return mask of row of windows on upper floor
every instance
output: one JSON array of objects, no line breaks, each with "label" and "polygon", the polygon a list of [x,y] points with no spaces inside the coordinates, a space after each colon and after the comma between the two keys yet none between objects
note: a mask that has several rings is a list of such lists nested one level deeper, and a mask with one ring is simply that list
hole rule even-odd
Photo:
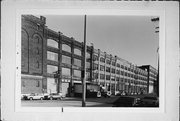
[{"label": "row of windows on upper floor", "polygon": [[[47,65],[47,72],[51,74],[52,74],[58,70],[58,66],[51,65]],[[125,72],[126,73],[121,72],[121,74],[126,76],[127,77],[131,77],[137,79],[144,80],[144,81],[148,79],[143,77],[142,77],[130,74]],[[70,76],[70,68],[66,68],[62,67],[62,75]],[[81,77],[81,71],[79,70],[73,70],[74,72],[74,76],[79,77]],[[97,73],[94,73],[94,76],[96,77],[99,75]],[[104,75],[105,77],[105,74],[100,74],[100,75]],[[108,76],[107,77],[108,79]]]},{"label": "row of windows on upper floor", "polygon": [[[118,70],[117,69],[116,74],[123,76],[134,78],[136,79],[147,80],[147,77],[144,77],[137,75],[126,72],[124,72],[122,71]],[[115,70],[110,72],[113,74],[115,74]],[[111,71],[107,71],[105,72],[109,72]]]},{"label": "row of windows on upper floor", "polygon": [[[55,48],[57,48],[58,50],[59,46],[58,48],[58,44],[55,40],[49,39],[47,41],[47,46]],[[71,53],[71,47],[70,46],[66,44],[62,44],[62,50],[66,51],[67,52]],[[82,51],[80,49],[74,48],[74,54],[81,56],[82,56]],[[86,58],[90,58],[90,53],[86,53]]]},{"label": "row of windows on upper floor", "polygon": [[[119,72],[120,70],[114,68],[106,67],[106,72],[109,72],[115,73],[115,70],[117,74],[121,73]],[[100,66],[100,71],[105,71],[105,66],[101,65]],[[93,69],[96,70],[98,70],[99,66],[98,68],[98,64],[94,64],[94,65]],[[143,76],[147,76],[147,72],[146,74],[144,73],[136,73]],[[130,71],[134,73],[136,72],[132,71]],[[126,69],[125,68],[125,70],[126,70]],[[111,70],[112,71],[110,71],[110,70]]]},{"label": "row of windows on upper floor", "polygon": [[[116,81],[120,81],[120,78],[122,82],[124,79],[125,83],[126,81],[129,82],[131,81],[131,83],[144,83],[144,84],[147,82],[136,82],[130,79],[123,78],[107,75],[105,76],[104,74],[100,74],[100,79],[105,79],[106,76],[106,80],[110,80],[111,78],[112,82],[113,80],[114,82],[116,77]],[[58,67],[56,66],[51,65],[47,65],[47,73],[52,74],[54,74],[58,69]],[[62,67],[62,75],[65,76],[69,76],[70,77],[71,76],[71,72],[70,68],[66,68]],[[73,75],[74,77],[78,77],[81,78],[81,71],[79,70],[73,70]],[[90,73],[89,73],[86,74],[88,79],[90,77]],[[95,73],[94,78],[98,78],[98,74],[97,76]]]},{"label": "row of windows on upper floor", "polygon": [[[144,70],[139,70],[130,68],[124,65],[122,65],[118,63],[117,63],[114,61],[111,62],[110,60],[106,60],[106,64],[118,67],[129,71],[143,75],[147,75],[147,72],[144,72]],[[105,58],[101,57],[100,58],[100,62],[105,63]],[[93,57],[96,58],[96,61],[98,57],[96,56]],[[135,68],[136,68],[136,67],[135,66]]]},{"label": "row of windows on upper floor", "polygon": [[[53,52],[47,51],[47,59],[49,60],[58,62],[58,54]],[[73,63],[70,61],[72,61],[70,56],[62,55],[62,63],[71,65]],[[80,59],[74,58],[73,59],[74,63],[73,64],[75,66],[81,67],[82,65],[82,61]],[[90,62],[86,62],[86,68],[90,68]]]},{"label": "row of windows on upper floor", "polygon": [[[129,79],[117,77],[112,76],[108,75],[100,74],[100,79],[104,80],[104,79],[108,80],[112,79],[110,80],[115,81],[115,78],[117,82],[118,81],[125,82],[126,84],[126,82],[140,84],[147,84],[147,81],[146,80],[140,81],[135,81],[131,79]],[[98,75],[94,75],[94,79],[98,79]]]},{"label": "row of windows on upper floor", "polygon": [[[122,76],[123,75],[130,77],[134,77],[135,79],[135,75],[127,72],[121,71],[117,69],[112,68],[108,67],[106,67],[106,72],[120,74],[120,71]],[[48,51],[47,54],[47,59],[50,60],[59,62],[58,61],[58,54],[53,52]],[[62,55],[62,63],[69,64],[70,66],[72,62],[71,57],[64,55]],[[74,63],[72,64],[79,67],[83,66],[81,65],[82,63],[83,62],[79,59],[73,58]],[[95,64],[94,63],[93,70],[98,70],[98,66],[99,65]],[[101,65],[100,66],[100,71],[105,71],[105,66]],[[86,62],[86,68],[90,68],[90,62]]]}]

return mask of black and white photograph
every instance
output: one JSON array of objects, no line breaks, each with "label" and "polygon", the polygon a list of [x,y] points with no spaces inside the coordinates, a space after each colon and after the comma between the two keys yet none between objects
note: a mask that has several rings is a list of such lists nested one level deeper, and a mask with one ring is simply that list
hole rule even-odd
[{"label": "black and white photograph", "polygon": [[179,50],[179,15],[177,2],[156,2],[144,1],[139,2],[97,1],[50,1],[48,0],[44,2],[40,1],[13,1],[9,2],[5,1],[1,1],[1,25],[0,78],[0,84],[1,110],[0,120],[5,121],[88,121],[117,121],[121,120],[126,121],[175,121],[179,120]]},{"label": "black and white photograph", "polygon": [[21,34],[22,38],[21,43],[21,102],[22,106],[43,107],[115,107],[159,107],[159,78],[158,69],[159,55],[158,51],[159,47],[159,16],[131,16],[109,15],[21,15]]}]

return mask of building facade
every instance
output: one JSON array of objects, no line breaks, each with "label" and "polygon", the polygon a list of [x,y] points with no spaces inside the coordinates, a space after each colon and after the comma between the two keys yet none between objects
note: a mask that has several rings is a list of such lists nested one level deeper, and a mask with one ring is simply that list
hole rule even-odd
[{"label": "building facade", "polygon": [[147,83],[148,87],[147,88],[148,93],[154,93],[158,94],[159,92],[159,86],[158,77],[159,79],[158,74],[158,70],[153,67],[150,65],[143,65],[138,67],[145,70],[147,70],[148,74],[148,78]]},{"label": "building facade", "polygon": [[[56,32],[50,29],[46,25],[46,18],[41,16],[40,18],[30,15],[22,15],[22,42],[21,71],[22,75],[21,79],[22,85],[22,93],[34,93],[32,92],[41,93],[57,93],[61,92],[65,95],[70,96],[74,96],[74,84],[82,82],[81,74],[83,67],[83,43],[75,40],[74,38],[65,36],[60,32]],[[135,93],[141,93],[139,92],[148,93],[150,87],[148,86],[151,81],[149,81],[149,74],[148,69],[140,68],[134,64],[127,61],[117,56],[112,55],[102,51],[100,49],[96,49],[92,46],[87,46],[86,59],[86,83],[96,84],[105,89],[110,91],[114,94],[118,91],[124,91],[130,94]]]}]

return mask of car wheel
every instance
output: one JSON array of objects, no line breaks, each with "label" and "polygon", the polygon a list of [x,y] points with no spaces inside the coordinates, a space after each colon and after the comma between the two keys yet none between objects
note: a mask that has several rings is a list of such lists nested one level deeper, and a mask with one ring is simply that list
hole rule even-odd
[{"label": "car wheel", "polygon": [[50,100],[53,100],[53,97],[50,97]]},{"label": "car wheel", "polygon": [[41,96],[40,100],[44,100],[43,99]]},{"label": "car wheel", "polygon": [[33,98],[31,97],[28,99],[33,100]]}]

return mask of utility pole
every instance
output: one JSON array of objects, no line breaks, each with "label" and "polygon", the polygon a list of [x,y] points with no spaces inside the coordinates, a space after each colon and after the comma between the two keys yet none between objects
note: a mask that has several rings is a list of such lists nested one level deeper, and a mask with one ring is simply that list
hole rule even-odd
[{"label": "utility pole", "polygon": [[[157,82],[156,84],[157,88],[156,86],[157,90],[156,89],[157,93],[156,91],[158,97],[159,95],[159,46],[157,49],[158,58],[157,56],[158,62],[158,71],[157,78],[156,82]],[[151,21],[156,23],[157,21],[159,24],[159,17],[155,17],[157,18],[152,18]],[[155,27],[155,33],[159,33],[159,25]]]},{"label": "utility pole", "polygon": [[82,99],[82,107],[86,107],[86,101],[85,103],[86,99],[86,49],[87,51],[86,42],[86,16],[85,14],[84,23],[84,45],[83,50],[84,50],[83,54],[84,52],[83,57],[83,64],[84,62],[82,73],[82,82],[83,80],[82,85],[82,92],[83,90]]}]

